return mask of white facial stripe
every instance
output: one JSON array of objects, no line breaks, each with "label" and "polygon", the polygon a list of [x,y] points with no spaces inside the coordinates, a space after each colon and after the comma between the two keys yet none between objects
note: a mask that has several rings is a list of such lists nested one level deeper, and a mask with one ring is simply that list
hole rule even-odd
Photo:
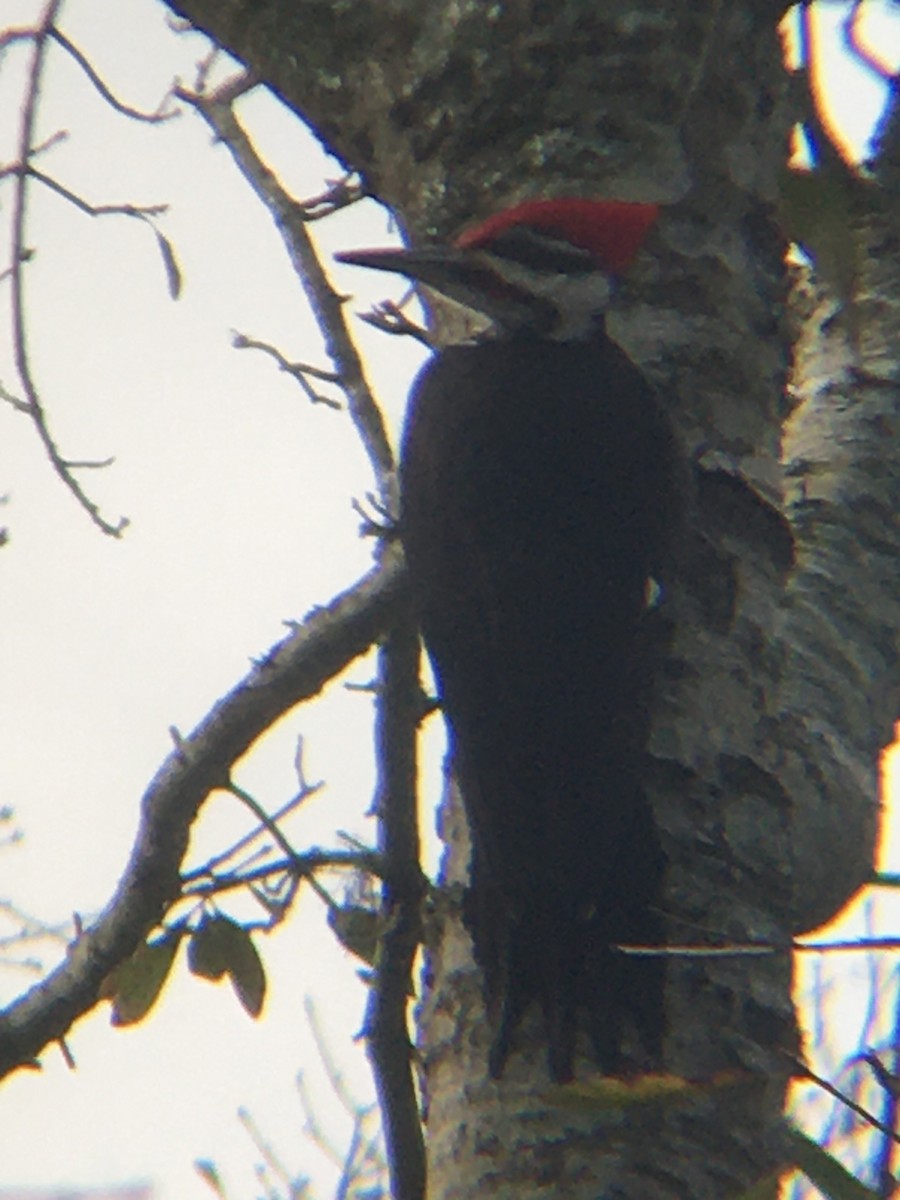
[{"label": "white facial stripe", "polygon": [[544,272],[506,258],[493,258],[497,271],[517,292],[533,296],[554,310],[559,315],[547,335],[558,341],[575,340],[588,336],[596,324],[596,318],[608,308],[613,292],[613,278],[600,270],[570,274],[563,272]]}]

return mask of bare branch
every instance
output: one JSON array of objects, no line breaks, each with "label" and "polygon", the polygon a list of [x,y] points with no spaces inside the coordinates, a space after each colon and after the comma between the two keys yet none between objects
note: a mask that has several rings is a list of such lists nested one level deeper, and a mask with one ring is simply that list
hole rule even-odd
[{"label": "bare branch", "polygon": [[93,67],[81,50],[55,26],[49,30],[49,35],[75,60],[100,95],[115,111],[134,120],[150,123],[160,123],[180,116],[179,110],[175,109],[166,110],[166,104],[172,97],[166,94],[155,113],[146,113],[132,107],[117,99]]},{"label": "bare branch", "polygon": [[720,959],[750,957],[785,956],[804,953],[827,954],[838,952],[869,953],[876,951],[895,951],[900,949],[900,937],[894,936],[871,937],[863,936],[846,939],[810,942],[803,940],[766,940],[735,942],[725,940],[720,944],[698,943],[669,943],[664,946],[650,946],[617,944],[615,949],[628,957],[660,957]]},{"label": "bare branch", "polygon": [[66,466],[70,469],[83,469],[87,470],[98,469],[104,469],[112,465],[115,461],[114,455],[101,460],[65,460]]},{"label": "bare branch", "polygon": [[183,876],[183,880],[197,880],[184,889],[179,899],[190,900],[201,900],[239,889],[246,889],[257,883],[264,883],[274,877],[289,878],[294,882],[307,878],[319,894],[323,890],[315,879],[316,872],[327,869],[340,868],[380,875],[385,873],[378,856],[371,851],[311,850],[249,869],[241,869],[225,874],[215,874],[202,867]]},{"label": "bare branch", "polygon": [[[344,318],[343,301],[330,284],[305,225],[311,218],[309,209],[288,194],[273,173],[259,157],[234,112],[233,101],[256,82],[254,77],[242,72],[209,94],[178,88],[177,96],[194,107],[229,151],[242,174],[269,211],[284,242],[296,274],[300,280],[326,343],[326,351],[336,367],[349,403],[349,411],[374,471],[382,501],[391,512],[397,512],[397,488],[393,457],[384,423],[366,378],[363,366]],[[313,216],[320,215],[321,196],[311,201]]]},{"label": "bare branch", "polygon": [[325,405],[339,411],[341,407],[339,402],[316,391],[308,381],[309,376],[325,382],[339,383],[341,378],[337,374],[303,363],[291,362],[274,346],[239,333],[233,333],[232,344],[235,349],[253,349],[258,350],[270,356],[278,363],[280,370],[294,377],[312,403]]},{"label": "bare branch", "polygon": [[[384,301],[374,306],[370,312],[359,314],[363,321],[382,332],[396,336],[411,336],[429,349],[433,349],[433,342],[427,330],[408,318],[402,311],[402,304],[405,300],[399,305],[391,301]],[[411,291],[408,296],[415,295]]]},{"label": "bare branch", "polygon": [[94,216],[120,215],[145,220],[149,218],[162,215],[168,211],[168,205],[164,203],[144,206],[127,203],[96,205],[92,204],[52,177],[31,166],[13,166],[5,169],[7,173],[20,174],[24,171],[32,178],[41,183],[71,203],[86,215]]},{"label": "bare branch", "polygon": [[171,297],[176,300],[181,294],[181,273],[173,245],[155,224],[153,218],[168,212],[168,204],[160,204],[140,206],[128,203],[116,204],[93,205],[58,181],[31,166],[21,168],[16,167],[0,169],[0,177],[4,173],[25,173],[68,201],[85,214],[94,217],[113,216],[125,216],[143,221],[153,232],[162,258]]},{"label": "bare branch", "polygon": [[2,390],[0,397],[31,418],[53,469],[102,532],[119,537],[129,523],[124,518],[112,523],[105,519],[77,480],[74,472],[84,469],[97,469],[110,465],[113,459],[93,460],[70,459],[62,454],[54,441],[26,349],[23,264],[32,256],[24,241],[28,186],[33,178],[90,216],[121,215],[139,219],[151,225],[164,263],[170,294],[176,298],[180,291],[180,273],[174,250],[167,238],[153,224],[151,219],[165,211],[166,205],[140,206],[130,204],[92,205],[63,184],[35,167],[34,160],[68,135],[60,130],[40,144],[34,143],[34,129],[47,48],[52,39],[75,60],[100,94],[115,110],[137,120],[159,122],[179,114],[163,111],[165,99],[156,114],[144,114],[118,101],[82,53],[54,24],[60,8],[58,1],[47,5],[38,24],[31,29],[7,31],[0,40],[0,51],[14,41],[27,40],[33,42],[33,56],[23,103],[17,162],[0,166],[0,178],[14,178],[14,200],[11,227],[11,265],[0,279],[10,278],[14,352],[24,400]]},{"label": "bare branch", "polygon": [[310,1181],[305,1175],[298,1178],[292,1176],[277,1154],[269,1139],[263,1134],[247,1109],[241,1107],[238,1111],[238,1117],[258,1152],[262,1157],[264,1166],[287,1191],[288,1200],[300,1200],[309,1193]]},{"label": "bare branch", "polygon": [[309,699],[391,627],[399,599],[405,592],[402,555],[391,547],[376,568],[327,607],[312,612],[303,625],[273,648],[169,755],[144,793],[141,821],[129,863],[107,908],[73,945],[65,962],[0,1015],[0,1077],[33,1061],[49,1043],[62,1037],[73,1022],[96,1004],[102,982],[114,966],[133,952],[181,893],[179,869],[187,847],[190,829],[204,799],[226,781],[229,769],[271,724],[297,703]]},{"label": "bare branch", "polygon": [[866,1109],[840,1090],[832,1083],[816,1073],[798,1058],[788,1055],[797,1077],[808,1080],[829,1094],[871,1126],[895,1142],[900,1143],[900,1134],[877,1119]]},{"label": "bare branch", "polygon": [[419,645],[417,628],[408,604],[399,610],[397,621],[379,653],[379,683],[376,716],[376,741],[379,770],[374,806],[379,825],[379,848],[385,859],[387,875],[382,891],[383,932],[365,1018],[365,1032],[383,1121],[393,1200],[422,1200],[425,1194],[426,1172],[423,1137],[412,1070],[413,1052],[408,1029],[408,1012],[412,968],[421,938],[421,907],[427,885],[421,870],[416,789],[416,739],[420,716]]},{"label": "bare branch", "polygon": [[[17,411],[27,414],[30,412],[29,406],[26,402],[7,390],[4,385],[0,382],[0,400],[10,405]],[[1,281],[6,273],[0,274]]]},{"label": "bare branch", "polygon": [[267,830],[280,848],[291,859],[295,859],[298,855],[276,821],[270,816],[253,796],[245,789],[241,788],[231,780],[224,788],[246,805],[257,819],[262,827]]},{"label": "bare branch", "polygon": [[323,786],[322,782],[308,783],[303,776],[298,762],[298,777],[300,785],[299,791],[272,814],[242,837],[229,848],[205,862],[203,866],[183,875],[183,881],[204,877],[210,877],[226,863],[248,849],[250,845],[265,833],[269,824],[283,821],[292,811],[321,790]]},{"label": "bare branch", "polygon": [[307,198],[303,203],[307,221],[316,221],[329,216],[343,208],[351,205],[368,195],[358,175],[350,172],[339,180],[329,181],[326,190],[316,196]]},{"label": "bare branch", "polygon": [[[298,1089],[306,1117],[305,1130],[310,1139],[337,1165],[341,1166],[341,1177],[335,1192],[335,1200],[362,1194],[368,1168],[373,1183],[380,1185],[386,1173],[386,1166],[382,1141],[378,1131],[371,1135],[367,1128],[379,1118],[377,1106],[363,1105],[352,1096],[343,1074],[333,1059],[321,1029],[314,1003],[310,997],[305,997],[304,1004],[306,1019],[315,1042],[317,1051],[332,1091],[354,1124],[347,1151],[342,1156],[322,1131],[305,1091],[302,1074],[297,1076]],[[382,1186],[376,1186],[378,1195],[383,1191]]]},{"label": "bare branch", "polygon": [[21,41],[33,41],[40,35],[40,30],[32,27],[12,27],[0,32],[0,56],[10,46]]},{"label": "bare branch", "polygon": [[123,517],[114,523],[105,519],[96,504],[90,499],[73,474],[73,468],[60,453],[50,433],[42,402],[35,382],[26,348],[24,285],[23,265],[29,256],[25,248],[25,220],[30,169],[28,164],[32,149],[42,74],[48,42],[62,0],[51,0],[46,7],[38,27],[33,30],[33,56],[23,105],[19,139],[19,168],[16,174],[11,225],[11,265],[10,270],[12,325],[15,363],[24,394],[28,413],[38,433],[54,471],[101,531],[111,536],[120,536],[129,523]]}]

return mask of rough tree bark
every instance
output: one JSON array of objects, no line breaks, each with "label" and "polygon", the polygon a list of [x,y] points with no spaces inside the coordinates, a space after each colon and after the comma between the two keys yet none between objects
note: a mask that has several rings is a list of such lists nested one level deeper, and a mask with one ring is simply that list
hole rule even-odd
[{"label": "rough tree bark", "polygon": [[[413,240],[443,235],[524,197],[582,193],[661,201],[667,211],[626,290],[611,330],[670,395],[696,480],[695,517],[683,553],[683,576],[667,603],[674,629],[665,680],[659,689],[649,782],[670,861],[667,901],[671,942],[780,942],[829,918],[870,871],[877,816],[876,760],[895,716],[889,685],[896,677],[899,612],[890,561],[897,548],[897,443],[877,433],[891,419],[886,356],[872,344],[834,364],[847,387],[860,383],[859,353],[872,352],[865,402],[848,408],[809,373],[810,354],[802,355],[801,390],[788,394],[785,244],[776,219],[777,181],[793,119],[776,27],[786,5],[775,0],[512,0],[508,3],[396,0],[169,0],[170,6],[248,64],[392,210]],[[485,1079],[485,1026],[465,933],[448,918],[431,952],[432,988],[420,1012],[433,1196],[452,1197],[515,1189],[517,1195],[720,1198],[739,1194],[778,1162],[779,1119],[796,1036],[788,955],[677,961],[670,971],[667,1067],[701,1084],[680,1101],[591,1112],[562,1109],[547,1097],[541,1053],[516,1054],[501,1085]],[[446,815],[449,879],[464,877],[464,832],[451,805]],[[790,416],[787,473],[780,462],[782,429]]]}]

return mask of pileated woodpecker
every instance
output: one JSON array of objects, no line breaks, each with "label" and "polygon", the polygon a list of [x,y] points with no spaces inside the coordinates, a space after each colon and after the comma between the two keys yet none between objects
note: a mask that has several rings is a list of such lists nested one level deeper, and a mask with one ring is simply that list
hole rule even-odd
[{"label": "pileated woodpecker", "polygon": [[[489,327],[470,341],[444,347],[425,367],[412,388],[401,453],[401,533],[425,642],[432,660],[474,846],[467,916],[495,1029],[489,1064],[493,1076],[501,1074],[517,1027],[533,999],[542,1006],[553,1079],[571,1080],[580,1009],[585,1010],[597,1060],[605,1072],[659,1063],[664,1028],[662,958],[626,958],[615,944],[663,942],[660,903],[664,860],[642,781],[654,656],[647,630],[650,581],[664,570],[679,502],[678,457],[669,423],[654,389],[604,328],[614,277],[629,265],[658,215],[654,205],[565,198],[522,203],[461,234],[453,244],[339,254],[343,262],[404,274],[489,318]],[[637,1054],[623,1055],[623,1035],[630,1024]]]}]

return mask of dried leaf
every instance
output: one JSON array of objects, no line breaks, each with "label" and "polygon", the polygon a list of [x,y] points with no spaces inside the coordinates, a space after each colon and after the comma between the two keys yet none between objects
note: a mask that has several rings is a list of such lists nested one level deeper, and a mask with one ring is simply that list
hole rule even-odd
[{"label": "dried leaf", "polygon": [[265,997],[266,987],[266,979],[263,965],[250,933],[242,927],[235,925],[229,943],[229,953],[228,968],[232,984],[239,999],[245,1010],[254,1018],[260,1015]]},{"label": "dried leaf", "polygon": [[193,974],[218,982],[227,974],[243,1007],[251,1016],[256,1017],[260,1014],[265,997],[266,983],[264,968],[250,933],[244,928],[221,914],[204,918],[192,935],[188,949],[188,965]]},{"label": "dried leaf", "polygon": [[379,914],[371,909],[356,905],[336,906],[329,908],[328,923],[342,945],[353,954],[371,966],[375,966],[381,923]]},{"label": "dried leaf", "polygon": [[179,300],[182,288],[182,277],[173,245],[155,226],[154,230],[165,268],[170,296],[174,300]]},{"label": "dried leaf", "polygon": [[101,996],[112,1001],[112,1012],[111,1023],[115,1026],[125,1026],[137,1023],[147,1015],[159,996],[172,967],[180,940],[178,936],[167,935],[155,942],[144,944],[128,959],[115,968],[107,978],[101,990]]},{"label": "dried leaf", "polygon": [[220,980],[228,970],[228,950],[227,946],[230,928],[233,923],[220,915],[204,917],[191,935],[188,947],[188,966],[190,971],[197,976],[213,980]]}]

